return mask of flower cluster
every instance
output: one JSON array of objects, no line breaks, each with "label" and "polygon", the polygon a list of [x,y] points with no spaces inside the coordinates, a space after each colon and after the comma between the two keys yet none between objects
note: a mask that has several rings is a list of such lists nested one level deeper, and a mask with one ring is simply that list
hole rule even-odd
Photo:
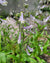
[{"label": "flower cluster", "polygon": [[9,3],[5,0],[0,0],[0,4],[3,6],[7,6],[7,3]]},{"label": "flower cluster", "polygon": [[21,15],[19,19],[19,22],[24,23],[25,21],[23,17],[23,12],[21,12]]}]

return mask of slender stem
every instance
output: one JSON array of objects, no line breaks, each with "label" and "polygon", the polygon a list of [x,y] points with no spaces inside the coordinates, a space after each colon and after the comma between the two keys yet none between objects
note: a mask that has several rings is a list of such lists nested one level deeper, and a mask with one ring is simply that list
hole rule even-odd
[{"label": "slender stem", "polygon": [[20,31],[20,22],[19,24],[19,33]]},{"label": "slender stem", "polygon": [[1,30],[0,32],[0,52],[1,50]]},{"label": "slender stem", "polygon": [[23,38],[23,43],[24,41],[24,31],[22,26],[22,28]]}]

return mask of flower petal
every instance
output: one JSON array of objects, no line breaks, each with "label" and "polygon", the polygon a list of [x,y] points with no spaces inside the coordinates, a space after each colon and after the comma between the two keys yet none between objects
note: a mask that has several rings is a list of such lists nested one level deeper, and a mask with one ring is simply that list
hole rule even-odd
[{"label": "flower petal", "polygon": [[26,48],[26,50],[27,53],[30,57],[30,54]]},{"label": "flower petal", "polygon": [[33,48],[32,48],[28,46],[27,46],[31,53],[32,51],[33,53]]},{"label": "flower petal", "polygon": [[0,0],[0,4],[4,6],[8,6],[7,5],[8,2],[5,0]]},{"label": "flower petal", "polygon": [[19,32],[18,44],[22,43],[21,42],[21,32]]},{"label": "flower petal", "polygon": [[21,15],[19,19],[20,22],[23,23],[25,22],[23,16],[23,12],[21,12]]},{"label": "flower petal", "polygon": [[33,25],[28,26],[22,28],[27,29],[33,28]]}]

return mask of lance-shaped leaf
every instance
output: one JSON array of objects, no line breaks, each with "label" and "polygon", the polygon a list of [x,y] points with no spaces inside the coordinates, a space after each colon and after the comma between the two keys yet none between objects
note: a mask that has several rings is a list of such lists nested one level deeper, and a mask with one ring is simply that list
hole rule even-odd
[{"label": "lance-shaped leaf", "polygon": [[22,43],[21,42],[21,32],[19,32],[18,44]]}]

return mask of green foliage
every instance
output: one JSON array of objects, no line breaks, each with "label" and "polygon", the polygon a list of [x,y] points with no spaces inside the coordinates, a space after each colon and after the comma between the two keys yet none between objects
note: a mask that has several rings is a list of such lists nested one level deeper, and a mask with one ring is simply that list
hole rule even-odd
[{"label": "green foliage", "polygon": [[[30,30],[28,31],[29,30],[24,30],[23,27],[24,25],[25,27],[29,24],[24,23],[24,24],[19,23],[20,27],[19,25],[19,30],[18,34],[13,34],[15,33],[16,29],[12,28],[14,27],[10,28],[11,25],[6,26],[8,25],[6,25],[2,27],[1,26],[0,35],[0,63],[28,63],[26,62],[31,63],[42,63],[40,62],[45,63],[47,62],[39,56],[42,56],[44,54],[50,55],[48,48],[47,50],[48,46],[50,46],[49,43],[50,39],[50,35],[47,34],[47,32],[45,36],[44,33],[46,31],[43,30],[45,26],[42,26],[36,22],[37,26],[39,26],[35,29],[34,33],[30,32]],[[26,49],[28,49],[27,46],[29,45],[32,49],[33,47],[33,51],[31,53],[29,49],[28,51],[29,54],[30,52],[30,55],[28,55]],[[18,42],[19,32],[21,32],[21,42],[19,45]],[[14,32],[11,32],[11,29],[15,30],[14,31]],[[44,39],[43,41],[41,38],[46,38],[47,40]],[[17,16],[18,18],[20,14],[17,14]],[[10,38],[11,33],[12,35]],[[1,32],[3,32],[3,36],[2,33]]]},{"label": "green foliage", "polygon": [[0,63],[6,63],[6,56],[4,52],[0,52]]}]

